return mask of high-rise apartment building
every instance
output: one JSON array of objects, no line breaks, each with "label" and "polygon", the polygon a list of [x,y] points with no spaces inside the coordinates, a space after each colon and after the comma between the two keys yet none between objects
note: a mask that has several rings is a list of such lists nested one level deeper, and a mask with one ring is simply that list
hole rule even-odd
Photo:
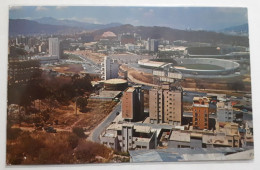
[{"label": "high-rise apartment building", "polygon": [[183,97],[183,93],[181,88],[174,87],[172,88],[171,89],[170,84],[163,84],[161,89],[153,89],[149,91],[149,109],[150,123],[167,123],[175,125],[181,125],[182,123],[183,109],[183,105],[182,101]]},{"label": "high-rise apartment building", "polygon": [[122,99],[122,118],[129,121],[139,121],[143,120],[144,116],[144,94],[142,89],[140,88],[142,87],[129,87],[124,93]]},{"label": "high-rise apartment building", "polygon": [[208,129],[209,127],[209,115],[210,111],[209,107],[210,101],[207,97],[194,97],[193,100],[193,127],[196,129]]},{"label": "high-rise apartment building", "polygon": [[53,57],[56,56],[58,60],[59,58],[60,60],[60,46],[59,39],[57,38],[49,38],[49,55]]},{"label": "high-rise apartment building", "polygon": [[112,59],[107,56],[105,56],[103,66],[104,76],[102,77],[106,80],[116,78],[118,78],[119,65],[117,61]]},{"label": "high-rise apartment building", "polygon": [[154,52],[158,52],[159,41],[156,39],[151,39],[150,42],[150,51]]},{"label": "high-rise apartment building", "polygon": [[152,39],[148,38],[147,41],[146,46],[146,50],[154,52],[158,52],[159,41],[156,39]]}]

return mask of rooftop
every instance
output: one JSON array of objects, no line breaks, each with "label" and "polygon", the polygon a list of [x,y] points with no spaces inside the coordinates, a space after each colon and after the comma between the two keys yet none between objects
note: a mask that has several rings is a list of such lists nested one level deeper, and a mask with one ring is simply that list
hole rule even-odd
[{"label": "rooftop", "polygon": [[122,125],[124,124],[118,124],[114,123],[116,124],[112,124],[106,129],[109,130],[122,130]]},{"label": "rooftop", "polygon": [[134,128],[136,131],[137,132],[146,133],[150,133],[151,131],[151,127],[138,125],[135,125]]},{"label": "rooftop", "polygon": [[209,104],[193,104],[194,107],[209,107]]},{"label": "rooftop", "polygon": [[150,138],[134,137],[133,136],[133,140],[137,142],[149,142],[150,140]]},{"label": "rooftop", "polygon": [[125,91],[128,92],[134,92],[135,88],[131,87],[130,87]]},{"label": "rooftop", "polygon": [[169,140],[178,141],[186,142],[190,142],[190,133],[187,133],[179,131],[172,131],[171,135]]},{"label": "rooftop", "polygon": [[211,144],[224,145],[224,146],[228,145],[228,142],[226,136],[217,136],[203,135],[202,138],[202,142],[207,144]]},{"label": "rooftop", "polygon": [[99,95],[89,97],[92,99],[112,99],[119,95],[121,92],[122,91],[101,91],[99,94]]},{"label": "rooftop", "polygon": [[120,84],[127,83],[127,80],[121,79],[111,79],[107,80],[103,83],[110,84]]}]

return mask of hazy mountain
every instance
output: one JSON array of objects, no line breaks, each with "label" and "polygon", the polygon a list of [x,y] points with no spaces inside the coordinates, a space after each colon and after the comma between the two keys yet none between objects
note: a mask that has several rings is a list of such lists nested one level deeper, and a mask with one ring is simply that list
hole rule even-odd
[{"label": "hazy mountain", "polygon": [[136,33],[140,35],[141,35],[142,39],[152,38],[153,39],[163,39],[173,41],[178,40],[182,40],[195,42],[216,43],[223,43],[237,45],[248,46],[249,42],[248,37],[244,37],[231,35],[226,35],[222,33],[211,32],[207,31],[200,31],[182,30],[174,29],[167,27],[160,27],[156,26],[152,27],[140,26],[134,26],[127,24],[129,25],[124,25],[116,27],[99,30],[92,33],[92,35],[96,36],[100,36],[103,32],[107,31],[111,31],[118,35],[118,34],[127,33]]},{"label": "hazy mountain", "polygon": [[73,27],[57,25],[41,24],[35,21],[28,20],[24,19],[9,19],[9,35],[13,35],[22,34],[26,35],[29,34],[48,34],[67,33],[73,33],[78,32],[83,30],[77,27]]},{"label": "hazy mountain", "polygon": [[44,17],[42,18],[37,19],[33,20],[35,21],[42,24],[57,25],[61,25],[74,27],[78,27],[83,28],[89,30],[95,30],[100,29],[113,27],[123,25],[119,23],[101,24],[97,24],[82,22],[74,20],[70,20],[66,19],[61,20],[50,17]]},{"label": "hazy mountain", "polygon": [[242,35],[248,35],[248,24],[246,23],[247,24],[237,25],[239,26],[234,26],[222,29],[221,31],[220,29],[220,32],[233,34]]}]

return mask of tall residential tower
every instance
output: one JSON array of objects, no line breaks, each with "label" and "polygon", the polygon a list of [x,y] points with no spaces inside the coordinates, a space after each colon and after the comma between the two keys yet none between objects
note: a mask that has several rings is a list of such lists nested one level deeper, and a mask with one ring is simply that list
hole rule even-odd
[{"label": "tall residential tower", "polygon": [[49,38],[49,55],[52,57],[57,57],[57,59],[60,59],[60,46],[59,39],[57,38]]},{"label": "tall residential tower", "polygon": [[171,89],[170,84],[163,84],[161,89],[153,89],[149,91],[149,108],[150,122],[153,123],[167,123],[175,125],[181,125],[182,123],[183,109],[182,97],[183,99],[183,93],[181,88],[174,87],[172,88]]},{"label": "tall residential tower", "polygon": [[122,99],[122,118],[129,121],[139,121],[143,120],[144,116],[144,94],[142,89],[140,88],[142,87],[129,87],[124,93]]}]

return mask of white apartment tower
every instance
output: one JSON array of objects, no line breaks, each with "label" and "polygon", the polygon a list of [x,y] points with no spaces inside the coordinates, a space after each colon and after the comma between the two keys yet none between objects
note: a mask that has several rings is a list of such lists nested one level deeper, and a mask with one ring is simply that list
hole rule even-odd
[{"label": "white apartment tower", "polygon": [[110,58],[107,56],[105,56],[104,61],[104,79],[106,80],[116,78],[118,78],[119,65],[117,61],[118,60],[114,60]]},{"label": "white apartment tower", "polygon": [[56,56],[58,60],[60,57],[60,46],[58,38],[49,38],[49,55],[52,57]]}]

